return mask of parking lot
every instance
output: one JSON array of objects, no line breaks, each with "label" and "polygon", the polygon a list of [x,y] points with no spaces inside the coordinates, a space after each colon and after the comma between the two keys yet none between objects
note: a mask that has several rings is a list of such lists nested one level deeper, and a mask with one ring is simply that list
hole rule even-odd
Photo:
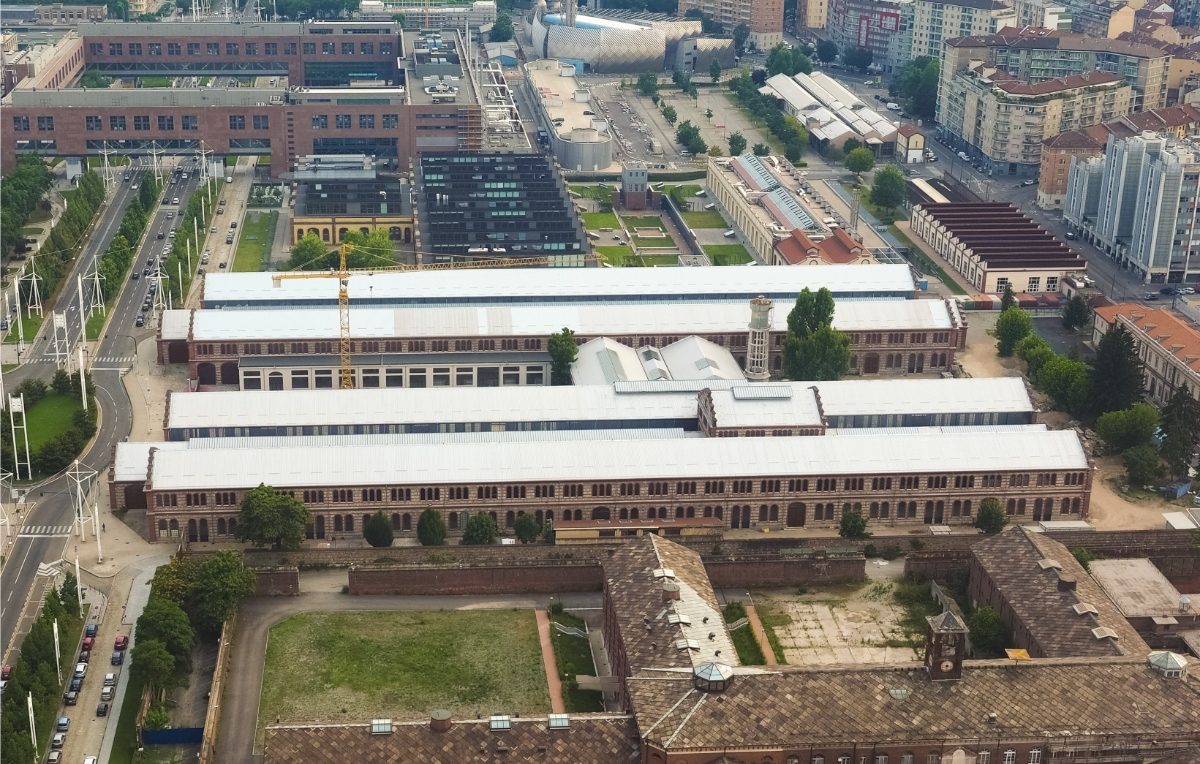
[{"label": "parking lot", "polygon": [[654,124],[644,116],[633,101],[642,100],[632,91],[624,91],[619,88],[619,82],[592,82],[593,103],[599,115],[607,119],[617,142],[615,159],[633,159],[656,163],[679,162],[682,158],[673,142],[674,134],[663,129],[668,126]]}]

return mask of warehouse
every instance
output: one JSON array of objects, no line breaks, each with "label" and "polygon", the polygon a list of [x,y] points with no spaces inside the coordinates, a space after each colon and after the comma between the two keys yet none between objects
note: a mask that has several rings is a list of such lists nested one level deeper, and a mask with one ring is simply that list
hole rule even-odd
[{"label": "warehouse", "polygon": [[[745,365],[750,306],[733,302],[647,304],[530,305],[479,307],[360,308],[351,311],[350,326],[356,387],[396,387],[548,385],[547,337],[565,327],[571,328],[580,342],[606,336],[628,346],[665,348],[692,334],[728,349],[739,364]],[[159,327],[158,358],[161,363],[189,363],[189,377],[204,386],[236,385],[244,389],[277,390],[332,387],[337,376],[339,319],[337,309],[166,311]],[[966,322],[955,302],[947,300],[847,300],[836,302],[833,327],[851,336],[851,373],[890,376],[951,370],[966,339]],[[769,368],[777,377],[781,372],[787,309],[772,310]]]}]

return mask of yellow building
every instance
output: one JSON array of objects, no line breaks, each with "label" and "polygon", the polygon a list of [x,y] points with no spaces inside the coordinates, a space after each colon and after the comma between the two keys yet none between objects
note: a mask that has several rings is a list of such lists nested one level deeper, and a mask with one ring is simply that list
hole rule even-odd
[{"label": "yellow building", "polygon": [[340,243],[349,232],[367,233],[380,229],[386,230],[394,241],[408,243],[413,241],[415,225],[410,189],[406,181],[387,179],[355,180],[325,180],[300,182],[295,190],[295,202],[291,224],[293,244],[310,232],[330,244]]}]

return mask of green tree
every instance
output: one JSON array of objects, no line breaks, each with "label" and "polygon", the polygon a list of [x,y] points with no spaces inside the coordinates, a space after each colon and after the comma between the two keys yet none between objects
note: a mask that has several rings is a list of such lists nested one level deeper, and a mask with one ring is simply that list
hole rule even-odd
[{"label": "green tree", "polygon": [[1159,425],[1159,412],[1152,406],[1142,401],[1125,410],[1107,412],[1097,419],[1095,431],[1112,452],[1121,452],[1139,445],[1149,445]]},{"label": "green tree", "polygon": [[136,624],[136,632],[139,646],[146,640],[156,641],[164,646],[174,659],[174,671],[177,676],[183,678],[187,677],[191,669],[191,656],[195,641],[195,632],[186,612],[176,603],[159,596],[151,596]]},{"label": "green tree", "polygon": [[1018,307],[1018,302],[1012,287],[1011,283],[1006,283],[1001,300],[1001,308],[1002,312],[1014,307]]},{"label": "green tree", "polygon": [[1087,325],[1091,318],[1091,309],[1087,302],[1080,294],[1076,293],[1066,303],[1063,310],[1062,319],[1064,327],[1072,331],[1077,331]]},{"label": "green tree", "polygon": [[512,41],[514,34],[514,28],[512,20],[508,13],[501,12],[497,14],[491,30],[488,34],[489,40],[493,42],[503,42]]},{"label": "green tree", "polygon": [[1165,466],[1156,450],[1151,445],[1139,445],[1129,449],[1123,454],[1123,460],[1126,471],[1128,483],[1135,486],[1153,486],[1165,475]]},{"label": "green tree", "polygon": [[768,156],[770,153],[770,147],[762,143],[755,143],[752,148],[752,151],[755,156]]},{"label": "green tree", "polygon": [[1072,413],[1079,413],[1085,408],[1091,379],[1090,371],[1085,363],[1056,354],[1045,362],[1039,369],[1034,378],[1034,384],[1041,390],[1049,395],[1057,406]]},{"label": "green tree", "polygon": [[827,40],[818,40],[816,47],[816,55],[818,59],[824,63],[829,63],[835,60],[838,54],[838,48],[836,44]]},{"label": "green tree", "polygon": [[548,342],[548,351],[551,361],[551,385],[571,385],[571,375],[570,370],[578,355],[578,347],[575,340],[575,333],[565,326],[561,331],[550,336]]},{"label": "green tree", "polygon": [[1090,570],[1090,563],[1096,559],[1095,555],[1090,549],[1083,547],[1070,547],[1070,551],[1078,563],[1086,570]]},{"label": "green tree", "polygon": [[499,530],[495,520],[488,514],[484,512],[477,512],[469,518],[465,526],[462,543],[466,545],[488,545],[493,544],[499,534]]},{"label": "green tree", "polygon": [[[369,231],[366,235],[357,231],[348,232],[343,239],[343,244],[348,247],[346,262],[348,268],[367,268],[393,265],[396,261],[396,244],[391,240],[388,230],[380,228]],[[336,265],[339,259],[338,255],[330,255],[330,266]]]},{"label": "green tree", "polygon": [[824,326],[828,326],[832,324],[834,312],[834,302],[832,294],[827,288],[821,288],[816,293],[805,287],[798,296],[787,320],[788,332],[800,336],[809,334]]},{"label": "green tree", "polygon": [[438,546],[443,544],[447,533],[445,523],[439,511],[432,508],[428,508],[423,511],[418,520],[417,529],[418,539],[423,546]]},{"label": "green tree", "polygon": [[368,517],[363,526],[363,536],[370,546],[377,548],[386,548],[391,547],[394,540],[394,535],[391,524],[381,510]]},{"label": "green tree", "polygon": [[691,75],[679,69],[672,70],[672,82],[682,91],[686,91],[691,83]]},{"label": "green tree", "polygon": [[198,566],[193,584],[189,593],[186,608],[194,624],[200,631],[211,634],[219,632],[221,625],[236,612],[241,602],[255,591],[255,575],[245,564],[241,554],[233,551],[220,551],[207,558]]},{"label": "green tree", "polygon": [[905,65],[893,78],[893,82],[898,84],[898,91],[907,109],[913,116],[929,120],[933,120],[936,107],[938,86],[940,75],[940,60],[930,57],[918,57]]},{"label": "green tree", "polygon": [[899,169],[892,165],[888,165],[875,173],[870,195],[872,203],[881,208],[888,209],[896,209],[901,205],[906,197],[906,182],[904,176]]},{"label": "green tree", "polygon": [[154,639],[140,639],[132,651],[130,673],[134,678],[158,690],[169,690],[181,685],[176,669],[176,660],[162,642]]},{"label": "green tree", "polygon": [[287,265],[288,270],[322,270],[329,266],[330,249],[319,236],[313,233],[307,233],[291,248],[291,257]]},{"label": "green tree", "polygon": [[860,509],[852,509],[843,511],[839,524],[839,536],[849,539],[862,539],[870,537],[872,534],[867,531],[867,521]]},{"label": "green tree", "polygon": [[669,125],[675,125],[678,117],[676,109],[673,106],[667,105],[663,107],[662,112],[664,119]]},{"label": "green tree", "polygon": [[868,172],[874,167],[875,161],[874,155],[869,148],[855,148],[846,155],[845,165],[848,170],[857,174],[862,174]]},{"label": "green tree", "polygon": [[746,43],[749,37],[751,31],[749,26],[744,23],[740,23],[733,28],[732,36],[736,52],[740,55],[744,52]]},{"label": "green tree", "polygon": [[1002,657],[1008,641],[1008,630],[998,613],[991,607],[987,605],[981,605],[971,612],[966,619],[972,645],[976,651],[990,657]]},{"label": "green tree", "polygon": [[710,77],[713,83],[715,84],[719,82],[722,74],[722,68],[720,62],[717,58],[713,58],[710,64],[709,71]]},{"label": "green tree", "polygon": [[745,152],[747,145],[747,139],[739,132],[734,132],[729,136],[728,141],[729,152],[730,156],[738,156]]},{"label": "green tree", "polygon": [[766,66],[768,76],[782,74],[793,76],[799,73],[810,73],[812,69],[811,60],[799,48],[792,48],[780,43],[771,50],[767,57]]},{"label": "green tree", "polygon": [[873,61],[873,54],[870,50],[863,48],[851,48],[843,51],[842,56],[843,63],[849,68],[863,70],[867,69]]},{"label": "green tree", "polygon": [[65,575],[63,583],[59,591],[59,598],[65,611],[72,616],[78,617],[79,613],[79,605],[78,582],[73,573],[68,571]]},{"label": "green tree", "polygon": [[1033,331],[1032,320],[1027,312],[1019,308],[1011,308],[1002,312],[996,323],[997,350],[1000,357],[1008,357],[1013,355],[1016,345],[1025,337]]},{"label": "green tree", "polygon": [[194,558],[172,557],[169,563],[161,566],[155,571],[151,584],[151,590],[155,596],[164,598],[181,606],[185,604],[194,582],[200,561]]},{"label": "green tree", "polygon": [[719,157],[724,155],[724,153],[720,146],[714,144],[714,145],[708,147],[707,154],[713,157]]},{"label": "green tree", "polygon": [[1099,340],[1093,365],[1092,385],[1089,400],[1091,411],[1097,415],[1112,411],[1127,409],[1143,397],[1143,370],[1132,335],[1121,324],[1116,324]]},{"label": "green tree", "polygon": [[974,526],[988,535],[995,535],[1002,531],[1008,520],[1007,516],[999,499],[992,497],[988,497],[981,501],[975,521]]},{"label": "green tree", "polygon": [[787,378],[796,381],[831,381],[838,380],[848,372],[850,363],[849,336],[830,327],[825,326],[804,337],[799,337],[789,334],[785,339],[783,365]]},{"label": "green tree", "polygon": [[303,542],[310,517],[309,510],[304,504],[287,493],[261,483],[258,487],[247,492],[240,511],[237,531],[238,537],[260,546],[271,544],[277,549],[298,549]]},{"label": "green tree", "polygon": [[528,514],[524,514],[517,518],[514,527],[515,535],[524,545],[536,540],[541,531],[541,527],[537,523],[533,516]]},{"label": "green tree", "polygon": [[656,95],[658,91],[658,74],[649,72],[640,74],[637,79],[637,87],[639,94],[646,97],[650,97]]},{"label": "green tree", "polygon": [[51,388],[57,393],[61,395],[68,395],[71,391],[71,376],[65,369],[57,369],[51,383]]},{"label": "green tree", "polygon": [[1163,439],[1160,452],[1172,477],[1186,478],[1190,464],[1200,438],[1200,403],[1188,393],[1187,385],[1179,385],[1175,390],[1162,412]]},{"label": "green tree", "polygon": [[1038,372],[1043,364],[1056,356],[1053,350],[1043,338],[1036,334],[1031,333],[1027,335],[1015,345],[1015,354],[1027,364],[1028,377],[1031,381],[1036,378]]}]

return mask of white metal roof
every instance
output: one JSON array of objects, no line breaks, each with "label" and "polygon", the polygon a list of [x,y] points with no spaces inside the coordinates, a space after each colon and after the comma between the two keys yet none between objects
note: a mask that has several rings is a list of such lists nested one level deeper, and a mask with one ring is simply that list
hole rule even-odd
[{"label": "white metal roof", "polygon": [[148,462],[151,449],[157,448],[164,450],[184,450],[190,447],[187,442],[121,442],[117,444],[113,466],[113,479],[118,482],[141,481],[146,479]]},{"label": "white metal roof", "polygon": [[163,312],[161,322],[160,338],[168,340],[187,340],[191,321],[192,311],[186,310],[168,310]]},{"label": "white metal roof", "polygon": [[[804,287],[816,290],[824,286],[836,294],[860,293],[871,296],[913,296],[915,289],[909,266],[877,264],[844,268],[797,268],[789,266],[761,266],[753,268],[550,268],[476,269],[352,275],[349,285],[350,300],[389,300],[397,302],[432,302],[593,301],[598,300],[631,301],[697,298],[743,300],[761,294],[797,295]],[[211,273],[204,279],[204,304],[264,304],[293,301],[322,301],[333,305],[337,298],[337,279],[283,279],[275,286],[270,273]]]},{"label": "white metal roof", "polygon": [[[394,308],[350,307],[350,332],[354,338],[531,336],[543,338],[567,326],[581,336],[642,334],[648,330],[663,334],[714,334],[746,331],[751,316],[748,302],[681,302],[677,303],[599,304],[580,305],[564,304],[497,306],[493,307],[439,306]],[[313,308],[309,309],[197,310],[191,323],[194,341],[336,339],[340,328],[337,308]],[[957,324],[953,307],[944,300],[840,300],[835,303],[834,328],[844,331],[949,330]],[[772,314],[772,331],[786,331],[790,305],[778,300]],[[167,311],[172,324],[188,325],[185,319],[170,315],[188,311]]]},{"label": "white metal roof", "polygon": [[1023,380],[1018,377],[994,378],[855,380],[815,383],[819,388],[823,410],[829,416],[913,413],[1014,412],[1033,412],[1033,406]]},{"label": "white metal roof", "polygon": [[357,446],[318,448],[164,450],[156,455],[150,478],[155,490],[247,489],[263,482],[279,487],[497,482],[530,482],[564,480],[607,480],[711,477],[715,472],[749,477],[792,475],[887,474],[927,472],[1087,469],[1088,460],[1074,431],[1046,431],[989,434],[890,435],[878,438],[797,437],[791,438],[686,438],[672,441],[642,440],[533,442],[494,444],[458,443],[431,448],[423,445]]},{"label": "white metal roof", "polygon": [[[790,385],[757,385],[723,390],[713,390],[711,394],[717,427],[766,427],[787,425],[802,426],[821,426],[823,422],[812,390]],[[745,397],[743,391],[761,391],[765,394]]]},{"label": "white metal roof", "polygon": [[598,337],[579,346],[576,360],[571,367],[571,374],[574,385],[602,385],[619,380],[644,380],[648,378],[647,370],[643,368],[636,350],[608,337]]},{"label": "white metal roof", "polygon": [[666,364],[672,379],[700,379],[745,380],[744,374],[729,350],[701,337],[687,336],[660,349],[660,354]]}]

